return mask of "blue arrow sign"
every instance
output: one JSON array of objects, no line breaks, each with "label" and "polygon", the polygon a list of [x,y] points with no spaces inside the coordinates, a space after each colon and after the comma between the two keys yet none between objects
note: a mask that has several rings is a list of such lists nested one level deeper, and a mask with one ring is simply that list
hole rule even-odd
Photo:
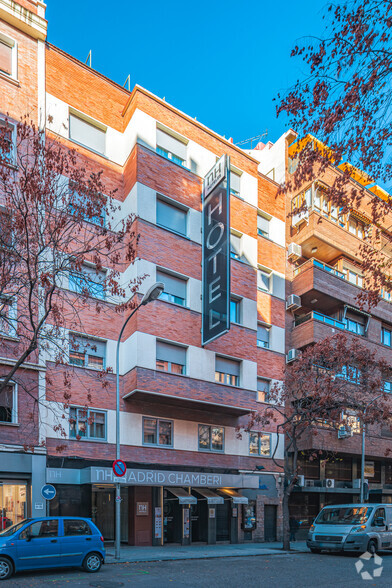
[{"label": "blue arrow sign", "polygon": [[41,489],[41,494],[45,500],[52,500],[56,495],[56,490],[54,486],[50,484],[45,484]]}]

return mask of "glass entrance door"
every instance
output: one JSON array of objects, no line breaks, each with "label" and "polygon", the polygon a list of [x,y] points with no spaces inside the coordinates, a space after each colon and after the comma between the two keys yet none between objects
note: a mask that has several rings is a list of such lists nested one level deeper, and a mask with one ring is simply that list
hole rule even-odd
[{"label": "glass entrance door", "polygon": [[26,500],[27,484],[14,484],[3,482],[5,483],[0,483],[0,530],[3,530],[14,524],[18,523],[27,517],[27,504]]}]

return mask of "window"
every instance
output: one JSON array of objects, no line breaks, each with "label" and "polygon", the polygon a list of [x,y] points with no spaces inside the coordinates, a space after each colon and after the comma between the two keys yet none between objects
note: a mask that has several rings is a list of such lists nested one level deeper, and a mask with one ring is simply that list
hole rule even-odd
[{"label": "window", "polygon": [[389,329],[385,327],[382,327],[381,334],[381,340],[382,344],[391,347],[392,345],[392,330]]},{"label": "window", "polygon": [[363,239],[364,234],[365,230],[365,226],[364,223],[351,216],[348,223],[348,229],[350,233],[356,236],[361,239]]},{"label": "window", "polygon": [[28,539],[28,537],[58,537],[58,519],[51,519],[49,520],[37,521],[31,524],[23,530],[18,539]]},{"label": "window", "polygon": [[69,347],[69,363],[76,366],[93,368],[96,369],[105,369],[106,359],[106,342],[105,342],[91,338],[70,334]]},{"label": "window", "polygon": [[262,378],[258,378],[257,381],[257,401],[262,402],[269,402],[270,398],[269,396],[270,390],[270,381],[266,379]]},{"label": "window", "polygon": [[186,166],[187,150],[187,144],[170,134],[158,128],[157,129],[157,135],[156,139],[157,143],[157,147],[156,149],[157,153],[178,164],[182,166]]},{"label": "window", "polygon": [[258,213],[257,222],[257,227],[258,235],[263,236],[261,237],[269,238],[270,223],[269,219],[259,214]]},{"label": "window", "polygon": [[343,266],[343,272],[347,281],[362,288],[363,286],[363,277],[359,272],[359,270],[356,270],[350,267],[350,268],[346,266]]},{"label": "window", "polygon": [[90,409],[71,407],[70,410],[70,438],[74,438],[78,439],[82,438],[87,439],[91,439],[106,440],[106,413],[104,412]]},{"label": "window", "polygon": [[64,529],[64,536],[75,536],[88,535],[92,535],[91,529],[89,525],[86,521],[82,520],[71,520],[63,519]]},{"label": "window", "polygon": [[143,444],[150,445],[154,445],[173,446],[173,425],[172,421],[164,420],[160,419],[143,417]]},{"label": "window", "polygon": [[233,360],[221,357],[216,357],[215,376],[215,381],[221,383],[234,386],[238,386],[240,377],[240,362]]},{"label": "window", "polygon": [[184,306],[186,306],[186,298],[187,282],[183,278],[179,278],[167,273],[158,270],[156,276],[158,282],[162,282],[164,285],[164,291],[160,294],[160,299],[164,300]]},{"label": "window", "polygon": [[350,382],[355,383],[359,383],[361,379],[361,373],[360,369],[359,369],[354,366],[348,365],[344,365],[342,366],[342,370],[341,372],[336,374],[336,377],[342,378]]},{"label": "window", "polygon": [[384,381],[384,392],[387,393],[392,393],[392,381]]},{"label": "window", "polygon": [[70,199],[68,205],[68,211],[78,219],[82,219],[88,222],[104,227],[106,222],[106,199],[101,194],[97,194],[97,198],[93,201],[90,195],[88,199],[88,206],[86,206],[86,202],[83,198],[76,190],[71,181],[70,183]]},{"label": "window", "polygon": [[231,258],[240,260],[242,258],[241,247],[241,237],[232,233],[230,236],[230,254]]},{"label": "window", "polygon": [[264,270],[259,269],[257,272],[257,288],[265,292],[271,292],[271,279],[272,273]]},{"label": "window", "polygon": [[4,148],[2,155],[2,159],[3,163],[10,164],[16,164],[16,127],[12,124],[4,119],[0,119],[0,136],[1,142]]},{"label": "window", "polygon": [[230,322],[240,324],[241,320],[241,302],[240,300],[231,298],[230,301]]},{"label": "window", "polygon": [[97,271],[94,267],[83,265],[80,272],[70,274],[69,279],[69,290],[85,295],[89,295],[96,298],[105,299],[106,294],[105,291],[105,287],[106,271]]},{"label": "window", "polygon": [[5,75],[13,78],[17,78],[17,43],[13,40],[0,33],[0,72]]},{"label": "window", "polygon": [[347,312],[344,320],[345,322],[346,330],[353,333],[360,335],[365,335],[365,317],[355,314],[356,313]]},{"label": "window", "polygon": [[224,451],[224,428],[220,427],[205,425],[198,425],[198,444],[199,450],[222,452]]},{"label": "window", "polygon": [[263,326],[258,324],[257,329],[257,345],[258,347],[269,348],[270,342],[270,327]]},{"label": "window", "polygon": [[10,298],[4,296],[0,296],[0,335],[12,337],[17,337],[17,310],[16,299]]},{"label": "window", "polygon": [[86,147],[100,154],[105,154],[105,145],[106,131],[96,125],[92,122],[88,122],[82,118],[70,113],[69,116],[69,138]]},{"label": "window", "polygon": [[249,451],[250,455],[257,455],[265,457],[270,457],[271,453],[271,434],[266,433],[254,432],[250,432],[249,437]]},{"label": "window", "polygon": [[231,170],[230,173],[230,193],[234,195],[239,196],[240,194],[241,175]]},{"label": "window", "polygon": [[16,384],[7,384],[0,393],[0,423],[17,423],[17,407]]},{"label": "window", "polygon": [[156,211],[157,225],[168,229],[181,235],[186,236],[187,232],[187,212],[180,208],[158,198],[157,201],[157,209]]},{"label": "window", "polygon": [[185,374],[186,370],[186,349],[182,347],[175,345],[157,341],[156,346],[156,370],[179,374]]}]

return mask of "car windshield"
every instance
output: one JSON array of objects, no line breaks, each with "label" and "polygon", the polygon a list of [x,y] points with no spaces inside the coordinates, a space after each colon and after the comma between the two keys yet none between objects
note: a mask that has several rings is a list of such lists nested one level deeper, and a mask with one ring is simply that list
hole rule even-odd
[{"label": "car windshield", "polygon": [[13,535],[16,532],[28,522],[33,519],[26,519],[10,527],[5,530],[0,532],[0,536],[3,537],[1,538]]},{"label": "car windshield", "polygon": [[351,507],[345,507],[325,508],[321,511],[316,519],[314,524],[345,525],[363,524],[367,521],[373,509],[372,507],[358,507],[355,506]]}]

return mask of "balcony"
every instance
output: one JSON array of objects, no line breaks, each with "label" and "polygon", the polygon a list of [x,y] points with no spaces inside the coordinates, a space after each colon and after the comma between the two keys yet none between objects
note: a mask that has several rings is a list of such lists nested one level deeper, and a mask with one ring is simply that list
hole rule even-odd
[{"label": "balcony", "polygon": [[303,323],[312,319],[323,322],[327,325],[343,330],[346,330],[346,326],[345,322],[338,320],[323,314],[316,311],[312,311],[307,314],[303,316],[299,317],[295,317],[294,326],[297,326]]}]

